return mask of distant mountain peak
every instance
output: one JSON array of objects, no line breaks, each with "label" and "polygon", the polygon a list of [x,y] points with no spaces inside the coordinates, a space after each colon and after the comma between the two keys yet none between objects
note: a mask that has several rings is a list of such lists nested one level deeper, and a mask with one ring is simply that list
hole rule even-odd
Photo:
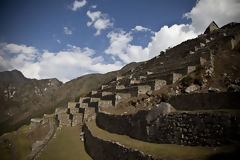
[{"label": "distant mountain peak", "polygon": [[25,77],[22,73],[22,72],[19,71],[15,69],[11,71],[8,71],[0,72],[0,78],[1,76],[0,82],[5,83],[22,83],[28,81],[29,79]]}]

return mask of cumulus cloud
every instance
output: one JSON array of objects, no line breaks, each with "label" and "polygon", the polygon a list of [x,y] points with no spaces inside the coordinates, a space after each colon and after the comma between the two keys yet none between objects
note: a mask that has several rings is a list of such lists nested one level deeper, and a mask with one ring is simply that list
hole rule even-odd
[{"label": "cumulus cloud", "polygon": [[151,29],[141,26],[137,25],[136,27],[131,30],[136,31],[148,31],[152,32]]},{"label": "cumulus cloud", "polygon": [[73,2],[73,5],[71,9],[73,10],[71,11],[76,11],[86,5],[87,1],[85,0],[80,1],[76,0]]},{"label": "cumulus cloud", "polygon": [[110,54],[114,56],[119,57],[124,63],[128,63],[134,61],[139,61],[146,60],[148,57],[148,50],[147,48],[143,49],[142,46],[135,46],[130,44],[130,43],[133,39],[133,38],[130,32],[128,33],[122,30],[116,32],[112,32],[108,33],[107,37],[110,39],[110,44],[109,46],[105,51],[106,54]]},{"label": "cumulus cloud", "polygon": [[88,27],[92,26],[97,30],[95,34],[96,35],[100,35],[101,33],[101,31],[113,26],[113,24],[106,14],[102,14],[100,11],[90,12],[92,11],[87,11],[87,16],[92,20],[88,22],[87,21],[87,25]]},{"label": "cumulus cloud", "polygon": [[64,33],[67,35],[72,35],[72,31],[67,27],[64,27]]},{"label": "cumulus cloud", "polygon": [[184,17],[191,19],[192,21],[193,28],[195,29],[194,31],[199,33],[203,32],[210,23],[210,22],[214,20],[219,26],[221,26],[231,22],[240,22],[240,1],[238,0],[199,0],[196,5],[197,6],[193,7],[191,11],[185,14],[184,13]]},{"label": "cumulus cloud", "polygon": [[91,8],[95,9],[96,7],[97,9],[97,5],[92,5]]},{"label": "cumulus cloud", "polygon": [[121,62],[117,61],[111,64],[106,64],[103,57],[99,56],[95,56],[95,51],[91,49],[87,48],[81,48],[77,46],[69,45],[68,44],[67,49],[56,52],[50,52],[47,50],[42,51],[39,55],[39,51],[35,47],[22,45],[2,43],[0,45],[0,71],[6,70],[17,69],[23,72],[24,75],[29,78],[48,78],[55,77],[65,82],[74,78],[82,75],[88,73],[94,73],[96,72],[101,73],[105,73],[113,70],[117,70],[121,68],[123,64]]},{"label": "cumulus cloud", "polygon": [[61,44],[61,40],[58,39],[57,41],[56,39],[57,43]]},{"label": "cumulus cloud", "polygon": [[[147,60],[157,55],[162,51],[169,47],[173,47],[188,39],[194,38],[205,30],[212,20],[213,20],[220,26],[224,25],[230,22],[235,21],[240,22],[240,0],[199,0],[189,13],[184,14],[183,18],[188,18],[193,21],[189,24],[175,24],[171,26],[164,26],[157,31],[152,34],[154,34],[151,38],[151,40],[145,48],[131,44],[134,37],[131,34],[131,30],[130,32],[122,31],[114,32],[110,32],[107,36],[109,39],[110,46],[105,50],[105,54],[110,54],[114,57],[119,57],[124,63],[128,63],[134,61],[139,62],[137,61]],[[150,31],[152,30],[139,25],[132,29],[132,31]]]},{"label": "cumulus cloud", "polygon": [[170,27],[166,26],[162,27],[157,33],[156,31],[154,35],[152,38],[151,42],[148,43],[147,47],[144,48],[141,46],[132,45],[131,43],[133,39],[131,32],[126,32],[122,30],[115,32],[111,32],[106,36],[109,38],[110,44],[108,48],[105,51],[106,54],[110,54],[116,57],[119,57],[124,63],[128,63],[133,61],[137,62],[146,60],[160,54],[159,53],[159,52],[168,48],[168,47],[172,47],[188,39],[193,38],[197,36],[197,34],[192,31],[192,29],[191,25],[187,25],[181,24],[183,25],[174,25]]}]

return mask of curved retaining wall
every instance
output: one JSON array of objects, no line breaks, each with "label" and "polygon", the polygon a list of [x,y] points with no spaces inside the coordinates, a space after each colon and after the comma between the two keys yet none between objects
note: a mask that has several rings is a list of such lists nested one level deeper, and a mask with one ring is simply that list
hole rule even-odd
[{"label": "curved retaining wall", "polygon": [[216,146],[228,144],[233,140],[240,140],[240,116],[235,114],[228,113],[214,112],[210,113],[206,112],[200,112],[196,113],[192,112],[174,112],[167,115],[159,115],[154,119],[147,123],[146,116],[151,117],[148,113],[148,111],[142,111],[133,115],[111,115],[106,113],[98,112],[96,119],[97,125],[101,128],[110,132],[127,135],[131,137],[145,141],[157,143],[165,143],[174,144],[189,145]]},{"label": "curved retaining wall", "polygon": [[223,92],[219,93],[200,93],[181,95],[172,97],[169,102],[175,109],[180,110],[195,110],[214,109],[240,109],[240,93],[234,92]]},{"label": "curved retaining wall", "polygon": [[99,138],[93,135],[87,125],[84,125],[83,129],[84,133],[84,140],[85,148],[88,154],[95,160],[138,160],[136,159],[143,160],[157,160],[148,155],[145,155],[141,152],[137,150],[134,150],[132,149],[115,142],[107,141]]}]

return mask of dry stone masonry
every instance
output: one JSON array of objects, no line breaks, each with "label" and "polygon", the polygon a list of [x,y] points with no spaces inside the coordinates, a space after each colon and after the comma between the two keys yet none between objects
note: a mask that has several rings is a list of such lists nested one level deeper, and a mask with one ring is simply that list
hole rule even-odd
[{"label": "dry stone masonry", "polygon": [[[96,120],[98,127],[110,132],[127,135],[138,140],[162,144],[174,144],[196,146],[218,146],[227,145],[235,141],[239,141],[240,131],[240,116],[238,112],[225,112],[218,109],[239,109],[239,101],[240,97],[239,92],[233,93],[228,92],[198,93],[202,86],[192,83],[183,89],[177,95],[177,91],[168,101],[168,103],[161,102],[154,106],[149,110],[141,110],[134,114],[112,114],[102,111],[106,108],[112,107],[118,107],[119,103],[140,95],[146,95],[150,97],[153,91],[160,90],[165,86],[171,86],[178,85],[182,80],[190,75],[195,74],[199,69],[203,69],[204,77],[214,77],[215,71],[214,65],[215,61],[215,55],[221,50],[232,50],[238,47],[240,39],[239,24],[233,24],[220,28],[213,21],[203,34],[199,35],[196,39],[189,40],[175,47],[169,49],[148,61],[142,63],[135,68],[103,85],[96,90],[92,91],[85,97],[80,97],[79,102],[74,102],[68,103],[68,109],[57,108],[55,114],[60,126],[71,126],[84,125],[84,141],[86,149],[90,156],[97,160],[108,159],[129,159],[153,159],[153,158],[138,151],[127,148],[115,142],[110,142],[99,138],[93,134],[86,124],[90,121]],[[235,26],[238,30],[236,35],[233,30]],[[106,152],[111,147],[109,154],[101,154]],[[227,29],[228,27],[232,27],[233,29]]]}]

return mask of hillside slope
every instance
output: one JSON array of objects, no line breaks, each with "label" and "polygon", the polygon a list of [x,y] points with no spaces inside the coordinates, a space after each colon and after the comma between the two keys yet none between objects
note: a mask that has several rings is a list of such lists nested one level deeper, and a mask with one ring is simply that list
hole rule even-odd
[{"label": "hillside slope", "polygon": [[64,84],[56,79],[45,79],[41,80],[31,79],[26,78],[21,72],[16,70],[10,71],[0,72],[0,134],[13,130],[14,130],[23,124],[28,122],[30,118],[35,117],[41,116],[45,113],[49,113],[54,111],[56,107],[62,106],[66,106],[68,101],[74,101],[75,98],[87,93],[99,87],[103,84],[111,80],[118,75],[124,74],[125,73],[139,65],[141,63],[130,63],[124,67],[120,70],[111,72],[104,74],[91,74],[82,76],[72,80]]}]

